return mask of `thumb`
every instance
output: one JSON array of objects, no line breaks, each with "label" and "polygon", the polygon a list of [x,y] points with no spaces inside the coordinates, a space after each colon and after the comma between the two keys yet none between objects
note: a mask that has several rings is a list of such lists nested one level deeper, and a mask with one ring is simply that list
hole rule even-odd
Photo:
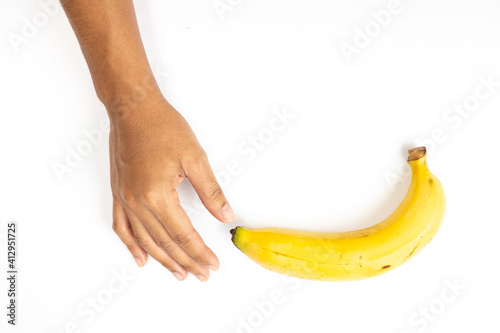
[{"label": "thumb", "polygon": [[220,221],[226,223],[230,223],[234,221],[235,215],[220,186],[206,157],[201,158],[201,162],[186,166],[185,172],[187,177],[204,205],[211,214]]}]

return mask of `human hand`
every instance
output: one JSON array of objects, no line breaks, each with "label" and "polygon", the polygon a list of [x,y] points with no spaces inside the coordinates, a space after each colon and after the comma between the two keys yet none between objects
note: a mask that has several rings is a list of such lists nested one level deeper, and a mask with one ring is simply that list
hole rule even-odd
[{"label": "human hand", "polygon": [[204,282],[209,276],[209,269],[215,270],[220,266],[217,257],[204,243],[179,204],[176,188],[184,178],[188,178],[207,209],[219,220],[228,223],[234,219],[234,215],[210,167],[206,155],[186,121],[163,97],[155,80],[142,43],[132,0],[61,0],[62,5],[76,34],[89,68],[97,95],[108,111],[111,127],[110,136],[111,184],[113,196],[113,228],[128,248],[140,266],[145,264],[149,254],[167,268],[180,280],[186,279],[188,270]]},{"label": "human hand", "polygon": [[216,218],[222,222],[229,223],[234,220],[234,214],[217,181],[210,166],[206,155],[187,122],[160,94],[126,110],[116,106],[114,110],[108,110],[111,120],[110,143],[111,184],[113,196],[113,228],[135,258],[140,267],[147,262],[148,254],[173,273],[178,280],[184,280],[189,271],[202,281],[209,279],[209,270],[217,270],[219,266],[218,259],[211,249],[206,246],[198,233],[193,227],[186,213],[180,205],[176,189],[179,184],[184,178],[188,178],[207,210]]}]

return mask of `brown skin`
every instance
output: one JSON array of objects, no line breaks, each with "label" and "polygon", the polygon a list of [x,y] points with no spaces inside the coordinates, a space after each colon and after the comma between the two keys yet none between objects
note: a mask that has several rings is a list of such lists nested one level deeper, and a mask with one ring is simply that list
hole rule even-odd
[{"label": "brown skin", "polygon": [[222,222],[229,223],[234,220],[234,214],[217,181],[209,164],[207,156],[187,122],[163,97],[154,78],[143,47],[132,0],[62,0],[61,2],[75,32],[90,70],[97,95],[106,107],[110,120],[110,151],[111,185],[113,196],[113,228],[141,267],[147,262],[148,254],[173,273],[178,280],[186,279],[188,271],[202,281],[209,279],[209,270],[218,270],[219,262],[215,254],[205,244],[180,205],[176,189],[183,178],[188,178],[205,206],[213,216]]}]

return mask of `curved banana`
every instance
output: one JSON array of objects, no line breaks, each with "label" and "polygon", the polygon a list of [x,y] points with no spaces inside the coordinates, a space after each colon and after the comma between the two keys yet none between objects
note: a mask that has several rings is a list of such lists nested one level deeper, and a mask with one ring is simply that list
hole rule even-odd
[{"label": "curved banana", "polygon": [[409,150],[408,162],[412,171],[412,179],[408,192],[399,207],[385,220],[371,227],[350,232],[328,233],[309,232],[280,228],[271,228],[251,229],[240,227],[231,230],[233,243],[245,254],[258,264],[270,270],[290,276],[314,280],[334,281],[363,279],[378,275],[391,270],[409,260],[427,245],[436,234],[444,217],[445,203],[444,191],[440,182],[427,168],[425,147],[420,147]]}]

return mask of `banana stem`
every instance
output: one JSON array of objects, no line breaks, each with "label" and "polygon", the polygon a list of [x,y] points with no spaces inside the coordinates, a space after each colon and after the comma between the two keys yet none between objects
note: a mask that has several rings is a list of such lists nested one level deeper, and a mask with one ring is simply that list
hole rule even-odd
[{"label": "banana stem", "polygon": [[426,154],[426,148],[424,147],[418,147],[416,148],[415,148],[408,150],[409,155],[407,160],[408,162],[417,160],[423,158]]}]

